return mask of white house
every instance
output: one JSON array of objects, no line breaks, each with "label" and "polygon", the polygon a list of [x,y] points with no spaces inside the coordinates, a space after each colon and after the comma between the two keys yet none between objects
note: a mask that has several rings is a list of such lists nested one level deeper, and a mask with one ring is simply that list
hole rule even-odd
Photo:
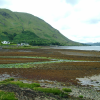
[{"label": "white house", "polygon": [[10,42],[8,41],[3,41],[0,43],[5,44],[10,44]]},{"label": "white house", "polygon": [[29,46],[29,44],[27,43],[22,43],[19,45],[24,46]]}]

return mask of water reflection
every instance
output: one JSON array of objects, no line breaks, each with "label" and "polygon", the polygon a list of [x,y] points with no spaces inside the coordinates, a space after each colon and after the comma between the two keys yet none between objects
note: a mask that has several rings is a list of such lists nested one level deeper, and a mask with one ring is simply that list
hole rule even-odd
[{"label": "water reflection", "polygon": [[82,86],[83,85],[88,86],[86,85],[94,86],[95,89],[100,90],[100,75],[93,75],[95,76],[81,78],[75,78],[79,80],[79,84],[80,82]]}]

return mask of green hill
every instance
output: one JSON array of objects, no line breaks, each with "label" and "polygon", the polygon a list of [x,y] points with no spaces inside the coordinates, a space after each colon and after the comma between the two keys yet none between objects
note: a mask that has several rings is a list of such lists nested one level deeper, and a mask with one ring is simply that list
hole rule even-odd
[{"label": "green hill", "polygon": [[17,43],[26,42],[33,45],[82,45],[82,44],[75,42],[74,42],[70,40],[64,36],[57,30],[55,29],[43,20],[33,15],[27,13],[13,12],[7,9],[0,9],[0,40],[2,41],[4,40]]}]

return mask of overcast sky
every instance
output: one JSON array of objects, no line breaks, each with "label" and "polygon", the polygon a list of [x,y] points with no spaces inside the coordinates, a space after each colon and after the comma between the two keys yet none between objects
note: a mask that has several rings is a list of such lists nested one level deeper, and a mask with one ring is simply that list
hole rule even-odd
[{"label": "overcast sky", "polygon": [[83,43],[90,42],[100,42],[100,0],[0,0],[0,8],[6,8],[12,10],[12,11],[23,12],[29,13],[34,15],[44,20],[52,26],[61,32],[63,35],[72,40],[75,41]]}]

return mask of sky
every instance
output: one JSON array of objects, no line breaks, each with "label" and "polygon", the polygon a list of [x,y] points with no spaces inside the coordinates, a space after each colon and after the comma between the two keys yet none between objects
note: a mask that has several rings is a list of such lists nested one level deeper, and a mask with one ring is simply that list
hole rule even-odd
[{"label": "sky", "polygon": [[100,0],[0,0],[0,8],[4,8],[8,9],[12,11],[19,12],[24,12],[29,13],[42,19],[51,25],[51,26],[60,31],[60,33],[67,37],[68,38],[74,41],[83,43],[92,42],[100,42]]}]

